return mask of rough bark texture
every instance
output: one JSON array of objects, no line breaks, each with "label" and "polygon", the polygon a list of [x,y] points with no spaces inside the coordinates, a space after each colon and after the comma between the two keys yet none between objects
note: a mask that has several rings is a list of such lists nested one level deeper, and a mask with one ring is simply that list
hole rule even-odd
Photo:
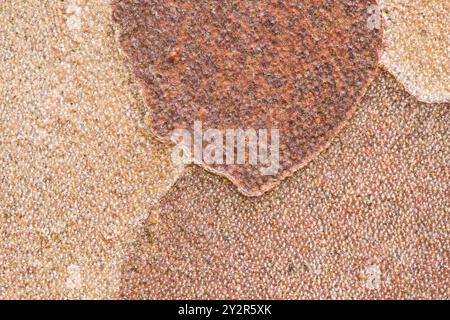
[{"label": "rough bark texture", "polygon": [[445,104],[424,105],[411,96],[386,72],[371,87],[362,102],[361,109],[352,122],[340,135],[340,141],[334,144],[305,169],[296,173],[280,186],[258,198],[248,198],[236,193],[230,183],[196,168],[187,172],[161,200],[158,219],[148,219],[147,228],[124,267],[121,296],[128,299],[387,299],[448,299],[450,284],[448,275],[450,240],[448,236],[450,199],[448,193],[450,150],[448,146],[450,111]]},{"label": "rough bark texture", "polygon": [[248,1],[213,0],[191,1],[145,1],[117,0],[113,3],[113,18],[118,27],[121,46],[142,86],[150,113],[153,132],[160,138],[168,142],[174,129],[185,128],[192,130],[195,121],[202,121],[204,129],[280,129],[280,170],[276,176],[262,176],[257,165],[204,165],[206,169],[228,177],[247,195],[260,195],[304,165],[327,146],[336,133],[353,114],[355,104],[361,98],[376,71],[382,43],[382,31],[368,28],[369,9],[376,1],[349,0],[335,1],[278,1],[270,0]]}]

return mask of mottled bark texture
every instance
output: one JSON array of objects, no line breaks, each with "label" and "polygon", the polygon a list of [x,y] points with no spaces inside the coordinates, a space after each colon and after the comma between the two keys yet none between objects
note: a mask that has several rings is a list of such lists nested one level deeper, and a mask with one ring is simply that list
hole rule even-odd
[{"label": "mottled bark texture", "polygon": [[114,0],[113,5],[113,19],[118,27],[121,46],[141,84],[149,110],[152,130],[162,140],[169,141],[173,129],[184,128],[192,130],[195,121],[202,121],[204,128],[280,129],[280,170],[276,176],[263,176],[256,165],[202,165],[205,169],[226,176],[236,184],[240,191],[248,195],[259,195],[270,189],[280,181],[305,165],[329,144],[331,140],[354,113],[354,106],[362,96],[376,73],[382,44],[382,30],[368,28],[368,20],[372,18],[369,8],[376,0],[277,1],[273,0],[243,1],[220,0],[183,1],[179,0],[151,1]]}]

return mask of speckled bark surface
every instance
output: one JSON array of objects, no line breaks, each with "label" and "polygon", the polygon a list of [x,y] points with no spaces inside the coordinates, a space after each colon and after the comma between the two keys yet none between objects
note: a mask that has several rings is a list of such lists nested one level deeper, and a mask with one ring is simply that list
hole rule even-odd
[{"label": "speckled bark surface", "polygon": [[368,28],[369,8],[375,1],[350,0],[336,1],[217,1],[213,0],[193,1],[143,1],[115,0],[113,17],[119,31],[120,43],[142,87],[150,113],[150,120],[153,132],[161,139],[168,141],[173,130],[180,128],[193,129],[194,120],[202,121],[204,128],[225,129],[236,128],[269,129],[276,128],[280,130],[280,172],[275,176],[262,176],[257,167],[252,165],[203,165],[209,170],[227,176],[247,195],[259,195],[271,188],[284,178],[303,166],[327,146],[336,133],[353,114],[355,105],[364,93],[376,70],[381,48],[382,31]]},{"label": "speckled bark surface", "polygon": [[[152,112],[139,93],[139,87],[119,52],[112,23],[111,1],[107,0],[0,0],[0,196],[0,299],[105,299],[117,297],[122,282],[121,298],[223,297],[350,298],[449,298],[449,200],[450,126],[449,105],[419,103],[402,89],[402,85],[385,72],[370,89],[349,125],[316,160],[272,191],[257,199],[243,197],[228,180],[192,168],[162,201],[158,201],[173,184],[180,170],[172,165],[170,158],[171,147],[160,143],[150,136],[146,114]],[[444,1],[388,1],[397,4],[411,3],[404,18],[423,16],[415,23],[405,24],[397,13],[384,15],[395,23],[388,41],[399,44],[390,52],[400,57],[403,46],[408,54],[404,57],[417,74],[427,76],[414,79],[438,93],[441,87],[432,85],[446,73],[439,73],[446,60],[433,61],[445,44],[438,32],[447,25],[426,17]],[[179,64],[183,55],[170,51],[168,60]],[[423,60],[412,59],[415,52],[428,54]],[[420,48],[440,49],[429,53]],[[265,28],[276,28],[270,21]]]},{"label": "speckled bark surface", "polygon": [[406,90],[422,101],[430,103],[446,102],[450,104],[450,37],[449,30],[450,2],[446,0],[379,0],[385,20],[386,29],[384,38],[385,46],[382,58],[383,65],[405,86]]},{"label": "speckled bark surface", "polygon": [[123,63],[111,24],[111,9],[109,1],[72,0],[68,1],[38,0],[1,0],[0,7],[0,299],[106,299],[114,297],[120,286],[121,263],[126,255],[128,245],[134,241],[143,220],[151,214],[151,210],[157,199],[168,190],[176,178],[178,170],[171,164],[170,148],[152,138],[144,122],[145,107],[132,75]]},{"label": "speckled bark surface", "polygon": [[393,298],[448,299],[450,285],[448,276],[450,243],[448,238],[450,205],[448,194],[450,151],[448,143],[450,114],[447,105],[426,105],[409,96],[389,74],[383,73],[370,89],[361,106],[361,110],[331,147],[309,166],[272,191],[257,199],[247,198],[235,192],[231,184],[221,178],[208,174],[197,168],[182,177],[160,203],[159,219],[148,220],[147,229],[130,257],[123,274],[122,296],[129,299],[194,298],[277,299],[348,298],[389,299]]}]

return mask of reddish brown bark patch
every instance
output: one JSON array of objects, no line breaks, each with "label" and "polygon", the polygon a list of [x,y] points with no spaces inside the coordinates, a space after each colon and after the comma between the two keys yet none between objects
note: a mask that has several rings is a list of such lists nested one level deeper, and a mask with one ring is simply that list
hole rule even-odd
[{"label": "reddish brown bark patch", "polygon": [[172,130],[180,128],[193,129],[194,121],[203,121],[203,129],[269,129],[276,128],[280,130],[280,170],[276,176],[262,176],[257,165],[223,165],[203,166],[208,170],[227,176],[247,195],[260,195],[304,165],[328,145],[331,139],[351,116],[357,103],[375,74],[381,47],[381,31],[367,28],[369,6],[375,4],[376,0],[276,1],[271,0],[249,1],[209,0],[197,1],[148,1],[114,0],[113,18],[120,31],[120,43],[141,83],[150,112],[153,132],[162,140],[169,141]]},{"label": "reddish brown bark patch", "polygon": [[448,191],[450,153],[449,138],[450,108],[446,105],[426,105],[415,100],[388,73],[383,73],[366,94],[354,122],[340,136],[341,142],[335,144],[319,159],[274,190],[258,198],[243,197],[228,183],[197,168],[186,172],[159,202],[158,219],[148,218],[145,230],[124,264],[120,297],[127,299],[417,299],[447,299],[450,287],[448,274],[450,245],[448,210],[450,203]]}]

